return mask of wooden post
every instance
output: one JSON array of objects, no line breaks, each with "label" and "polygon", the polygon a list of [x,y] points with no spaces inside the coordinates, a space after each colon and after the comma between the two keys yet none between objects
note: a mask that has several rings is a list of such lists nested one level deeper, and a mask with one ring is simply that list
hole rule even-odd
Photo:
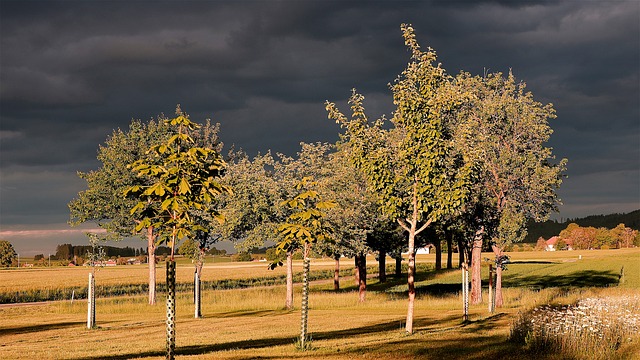
[{"label": "wooden post", "polygon": [[461,267],[462,275],[462,286],[463,308],[463,322],[468,322],[469,297],[468,274],[468,267],[466,262],[464,262]]}]

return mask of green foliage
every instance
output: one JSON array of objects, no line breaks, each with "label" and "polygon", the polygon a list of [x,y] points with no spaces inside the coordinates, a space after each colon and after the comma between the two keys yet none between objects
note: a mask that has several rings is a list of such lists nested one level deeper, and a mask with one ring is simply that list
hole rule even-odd
[{"label": "green foliage", "polygon": [[556,192],[561,183],[566,164],[566,158],[555,163],[551,148],[545,146],[552,132],[547,120],[555,118],[555,112],[551,104],[544,105],[534,100],[524,83],[517,83],[512,73],[505,77],[500,73],[472,76],[463,72],[454,79],[458,93],[465,101],[459,112],[459,120],[455,133],[456,147],[463,156],[476,164],[474,176],[473,199],[474,207],[484,209],[485,229],[498,249],[522,240],[526,234],[526,220],[531,219],[538,221],[545,220],[550,212],[556,210],[559,203]]},{"label": "green foliage", "polygon": [[78,176],[87,181],[87,190],[79,192],[77,197],[68,204],[70,211],[70,223],[75,226],[88,221],[95,222],[101,227],[107,230],[109,237],[130,236],[135,224],[134,220],[129,211],[136,203],[135,199],[121,196],[125,190],[132,186],[144,186],[149,184],[149,179],[138,177],[127,166],[133,162],[144,157],[147,150],[151,147],[159,144],[167,139],[171,132],[169,127],[164,123],[164,118],[156,121],[152,120],[147,123],[136,120],[131,122],[128,131],[115,130],[107,140],[105,144],[100,146],[98,150],[98,159],[102,164],[99,169],[85,173],[79,172]]},{"label": "green foliage", "polygon": [[74,253],[73,250],[73,246],[70,244],[60,244],[56,246],[56,253],[55,255],[56,259],[63,260],[68,260],[72,259]]},{"label": "green foliage", "polygon": [[195,256],[200,252],[199,247],[199,243],[192,239],[185,239],[180,245],[177,250],[178,254],[181,255],[185,256],[190,259],[194,259]]},{"label": "green foliage", "polygon": [[285,223],[281,224],[278,229],[283,238],[277,243],[277,252],[286,254],[288,252],[301,247],[325,241],[329,239],[330,229],[324,221],[325,211],[335,206],[335,202],[331,201],[323,201],[320,195],[314,188],[317,184],[308,177],[304,177],[295,187],[298,193],[295,197],[282,203],[282,205],[288,207],[293,211]]},{"label": "green foliage", "polygon": [[233,258],[233,261],[242,262],[248,262],[253,260],[251,253],[242,251],[244,252],[239,252],[231,258]]},{"label": "green foliage", "polygon": [[224,177],[220,182],[234,189],[234,195],[221,194],[220,202],[225,221],[223,225],[219,227],[223,239],[236,242],[236,247],[240,250],[247,250],[256,246],[263,246],[265,241],[274,241],[278,238],[277,226],[285,217],[278,204],[283,200],[282,196],[287,193],[285,187],[287,183],[283,177],[282,165],[275,160],[270,153],[259,155],[250,160],[244,152],[230,153],[230,160]]},{"label": "green foliage", "polygon": [[270,248],[266,250],[266,259],[271,263],[280,263],[284,261],[285,259],[285,255],[280,253],[274,248]]},{"label": "green foliage", "polygon": [[125,190],[124,195],[139,199],[129,213],[136,216],[135,232],[151,227],[158,230],[160,242],[168,242],[173,252],[176,242],[182,238],[193,237],[196,231],[209,231],[201,223],[202,215],[195,211],[200,211],[222,222],[223,218],[214,207],[216,197],[223,193],[231,193],[231,189],[216,180],[221,177],[226,164],[216,150],[204,147],[197,147],[190,134],[200,126],[190,121],[188,116],[184,115],[178,107],[177,117],[166,121],[167,125],[176,131],[166,142],[153,146],[147,151],[146,156],[133,162],[130,166],[139,178],[150,179],[149,185],[134,185]]},{"label": "green foliage", "polygon": [[0,240],[0,267],[11,267],[12,263],[17,256],[12,244],[8,241],[4,240]]}]

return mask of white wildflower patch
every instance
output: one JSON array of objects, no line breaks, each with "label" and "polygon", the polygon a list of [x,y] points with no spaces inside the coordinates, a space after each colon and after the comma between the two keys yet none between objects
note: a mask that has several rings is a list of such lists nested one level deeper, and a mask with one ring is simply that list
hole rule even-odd
[{"label": "white wildflower patch", "polygon": [[560,351],[568,355],[579,358],[600,359],[607,359],[622,344],[635,338],[640,331],[640,295],[635,295],[581,299],[576,305],[558,306],[547,305],[536,308],[526,314],[521,314],[520,318],[513,324],[511,332],[511,340],[523,342],[533,350],[549,350]]}]

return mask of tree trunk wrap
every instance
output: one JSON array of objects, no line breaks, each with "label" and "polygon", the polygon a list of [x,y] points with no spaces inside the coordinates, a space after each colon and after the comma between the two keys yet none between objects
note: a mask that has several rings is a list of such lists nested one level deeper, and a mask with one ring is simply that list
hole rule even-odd
[{"label": "tree trunk wrap", "polygon": [[149,283],[149,304],[153,306],[156,302],[156,263],[155,248],[156,250],[155,241],[155,236],[153,233],[153,227],[147,228],[148,254]]},{"label": "tree trunk wrap", "polygon": [[289,310],[293,309],[293,265],[292,256],[293,256],[292,252],[287,252],[286,265],[286,295],[285,307]]},{"label": "tree trunk wrap", "polygon": [[340,259],[338,256],[335,260],[334,277],[334,290],[337,291],[340,289],[340,281],[339,283],[340,277]]},{"label": "tree trunk wrap", "polygon": [[175,327],[176,305],[175,292],[176,270],[176,265],[175,261],[168,260],[166,264],[166,279],[167,289],[166,312],[166,331],[167,335],[166,342],[166,359],[171,360],[175,358],[175,345],[176,331]]},{"label": "tree trunk wrap", "polygon": [[494,282],[494,272],[493,265],[489,263],[489,273],[488,284],[489,288],[488,289],[488,298],[489,302],[488,309],[491,314],[495,311],[495,303]]},{"label": "tree trunk wrap", "polygon": [[464,322],[468,321],[469,299],[469,274],[468,267],[466,263],[462,263],[461,269],[462,273],[462,287],[463,309],[463,320]]},{"label": "tree trunk wrap", "polygon": [[502,277],[502,269],[501,265],[496,267],[496,272],[495,276],[496,276],[494,292],[495,307],[501,307],[503,306],[502,285],[501,287]]},{"label": "tree trunk wrap", "polygon": [[414,305],[415,301],[415,253],[410,245],[409,255],[408,274],[408,307],[406,321],[406,332],[411,334],[413,331]]},{"label": "tree trunk wrap", "polygon": [[458,263],[459,268],[462,268],[464,263],[465,263],[465,251],[466,253],[465,247],[463,244],[462,239],[458,239],[457,244],[458,244],[459,264]]},{"label": "tree trunk wrap", "polygon": [[301,324],[300,343],[301,349],[306,350],[306,343],[308,339],[308,312],[309,284],[309,275],[310,265],[309,252],[308,245],[305,245],[304,251],[303,270],[303,284],[301,306]]},{"label": "tree trunk wrap", "polygon": [[89,275],[88,293],[87,300],[88,307],[87,320],[87,329],[91,329],[95,327],[96,310],[95,309],[95,277],[92,271]]},{"label": "tree trunk wrap", "polygon": [[201,310],[201,284],[199,272],[196,271],[194,275],[194,318],[200,318],[202,317]]}]

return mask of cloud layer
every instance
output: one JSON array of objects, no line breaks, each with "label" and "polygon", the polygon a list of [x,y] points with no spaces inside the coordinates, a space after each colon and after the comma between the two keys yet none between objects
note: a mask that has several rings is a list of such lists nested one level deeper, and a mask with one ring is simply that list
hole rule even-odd
[{"label": "cloud layer", "polygon": [[163,113],[170,115],[178,102],[197,122],[209,118],[221,124],[221,140],[253,154],[271,150],[294,155],[300,141],[336,141],[339,128],[325,117],[323,102],[327,99],[343,104],[353,87],[364,93],[371,117],[392,111],[389,83],[395,79],[409,60],[398,26],[405,21],[414,25],[420,44],[436,49],[445,69],[454,74],[462,70],[480,74],[484,71],[513,71],[541,102],[552,102],[558,113],[551,142],[557,156],[569,158],[568,178],[560,192],[565,204],[560,215],[565,218],[599,213],[624,212],[640,208],[640,25],[640,4],[636,1],[486,1],[474,2],[452,1],[398,2],[330,1],[144,1],[140,2],[108,1],[1,1],[0,21],[0,227],[28,227],[32,224],[63,224],[69,216],[65,205],[84,186],[74,173],[97,168],[96,149],[115,128],[126,128],[132,118],[148,119]]}]

